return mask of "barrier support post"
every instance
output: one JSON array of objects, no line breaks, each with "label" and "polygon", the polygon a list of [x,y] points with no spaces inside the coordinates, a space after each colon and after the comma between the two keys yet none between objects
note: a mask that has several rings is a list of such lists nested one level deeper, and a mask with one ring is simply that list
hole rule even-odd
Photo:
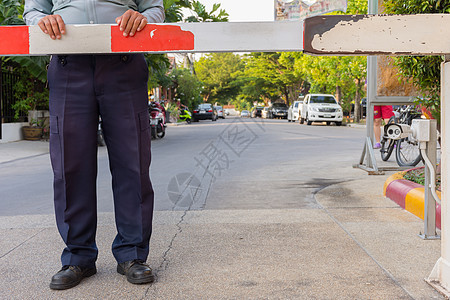
[{"label": "barrier support post", "polygon": [[423,239],[427,240],[440,239],[440,237],[436,232],[436,201],[433,197],[430,184],[431,184],[431,174],[436,173],[437,155],[437,120],[430,120],[430,140],[427,144],[426,153],[428,158],[431,162],[433,166],[432,170],[429,169],[428,165],[425,165],[425,181],[424,190],[425,194],[424,201],[424,233],[419,235]]},{"label": "barrier support post", "polygon": [[446,296],[450,296],[450,228],[447,224],[450,219],[450,206],[449,208],[450,195],[447,188],[449,183],[450,183],[448,173],[450,170],[450,120],[447,118],[450,117],[450,55],[445,55],[445,60],[442,64],[441,69],[441,142],[441,166],[442,174],[441,213],[441,256],[435,265],[430,275],[426,280],[432,286]]}]

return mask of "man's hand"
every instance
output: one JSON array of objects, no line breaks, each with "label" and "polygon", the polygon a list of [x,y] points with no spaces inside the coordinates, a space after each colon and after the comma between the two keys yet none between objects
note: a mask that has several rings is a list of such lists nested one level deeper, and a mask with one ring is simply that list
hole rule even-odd
[{"label": "man's hand", "polygon": [[38,25],[44,33],[49,35],[53,40],[57,39],[61,39],[61,35],[65,34],[65,24],[61,16],[59,15],[49,15],[39,20]]},{"label": "man's hand", "polygon": [[123,31],[123,35],[126,36],[134,36],[136,32],[138,32],[144,29],[148,22],[146,18],[143,15],[136,11],[132,10],[128,10],[121,16],[117,18],[116,19],[116,23],[120,26],[120,30]]}]

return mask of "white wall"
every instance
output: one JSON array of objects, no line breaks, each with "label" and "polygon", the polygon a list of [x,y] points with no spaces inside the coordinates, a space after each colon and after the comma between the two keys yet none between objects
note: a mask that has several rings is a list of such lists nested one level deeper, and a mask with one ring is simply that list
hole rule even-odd
[{"label": "white wall", "polygon": [[1,124],[2,128],[2,139],[0,139],[0,143],[4,143],[9,142],[21,140],[23,138],[21,129],[23,125],[24,126],[29,125],[27,124],[29,123],[26,122],[22,123],[9,123]]}]

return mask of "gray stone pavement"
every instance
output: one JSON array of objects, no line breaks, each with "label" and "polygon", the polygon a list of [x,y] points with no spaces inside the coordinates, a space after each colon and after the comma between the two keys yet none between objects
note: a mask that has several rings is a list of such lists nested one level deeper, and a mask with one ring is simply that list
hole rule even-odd
[{"label": "gray stone pavement", "polygon": [[[99,214],[98,239],[99,252],[98,274],[85,280],[77,287],[64,291],[53,291],[48,288],[49,278],[59,269],[59,255],[63,246],[52,215],[16,216],[0,217],[0,299],[440,299],[444,298],[424,282],[440,255],[440,241],[422,241],[417,235],[423,228],[423,222],[382,196],[382,186],[388,176],[369,176],[360,170],[348,168],[347,172],[362,172],[357,180],[333,185],[316,193],[315,197],[320,207],[298,209],[171,211],[155,211],[154,225],[149,262],[157,274],[157,282],[151,285],[131,285],[115,271],[116,264],[109,248],[115,234],[114,215],[109,213]],[[46,142],[21,142],[0,145],[0,163],[28,156],[43,155],[49,150]]]}]

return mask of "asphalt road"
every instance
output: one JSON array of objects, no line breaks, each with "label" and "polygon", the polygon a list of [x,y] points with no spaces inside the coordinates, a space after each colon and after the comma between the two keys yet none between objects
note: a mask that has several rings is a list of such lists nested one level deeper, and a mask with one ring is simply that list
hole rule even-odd
[{"label": "asphalt road", "polygon": [[[174,210],[263,209],[318,208],[312,194],[334,183],[354,180],[355,173],[347,172],[359,159],[363,145],[365,130],[357,128],[326,126],[317,123],[312,126],[301,125],[283,120],[239,119],[229,118],[215,122],[202,121],[188,125],[170,126],[164,139],[152,140],[152,157],[151,176],[155,191],[155,209],[161,211]],[[0,175],[0,216],[47,214],[53,214],[52,191],[52,175],[48,154],[2,164]],[[106,147],[99,148],[98,203],[99,212],[113,212],[111,184]]]}]

